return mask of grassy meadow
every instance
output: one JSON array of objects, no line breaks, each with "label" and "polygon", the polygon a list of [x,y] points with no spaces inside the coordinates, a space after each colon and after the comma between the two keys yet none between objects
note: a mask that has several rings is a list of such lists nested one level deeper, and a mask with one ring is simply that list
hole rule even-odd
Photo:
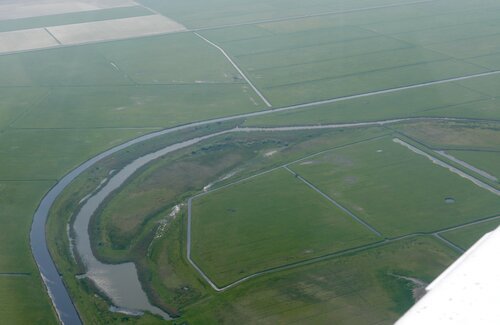
[{"label": "grassy meadow", "polygon": [[[291,162],[290,168],[388,237],[418,232],[430,232],[497,214],[500,208],[497,197],[392,141],[392,134],[418,142],[423,150],[444,150],[470,164],[498,177],[500,75],[496,74],[360,98],[246,119],[244,126],[279,126],[358,122],[413,117],[459,117],[473,120],[459,122],[417,121],[387,127],[277,133],[231,134],[190,148],[145,167],[109,199],[101,214],[93,219],[92,238],[98,255],[106,261],[135,261],[141,281],[153,303],[181,317],[171,323],[330,323],[347,324],[392,323],[412,304],[411,285],[390,274],[410,276],[430,282],[458,256],[435,238],[418,236],[317,263],[259,277],[223,293],[214,293],[185,259],[186,208],[158,234],[159,224],[174,206],[213,182],[213,189]],[[118,144],[156,130],[202,120],[264,110],[267,106],[217,48],[188,32],[0,55],[0,323],[54,324],[58,321],[30,252],[29,237],[32,216],[42,197],[63,175],[91,157]],[[500,70],[500,3],[495,0],[446,0],[416,3],[410,0],[301,1],[297,0],[139,0],[138,6],[0,21],[0,32],[146,15],[157,11],[190,28],[222,47],[275,108]],[[210,193],[195,200],[193,256],[221,285],[263,269],[376,241],[377,237],[287,171],[283,169]],[[54,206],[47,227],[50,250],[85,323],[94,324],[114,323],[153,324],[161,321],[150,313],[138,318],[108,311],[109,304],[87,280],[74,277],[84,271],[71,256],[66,228],[82,197],[91,192],[108,173],[139,156],[181,139],[240,125],[236,123],[184,131],[120,152],[88,171],[68,188]],[[464,248],[498,224],[494,220],[444,232],[443,237]],[[445,204],[446,197],[454,197],[455,204]]]},{"label": "grassy meadow", "polygon": [[178,322],[186,321],[192,324],[243,323],[256,323],[265,324],[288,323],[314,324],[323,323],[346,324],[391,324],[412,305],[411,284],[397,279],[396,275],[403,275],[417,278],[429,282],[450,264],[456,258],[456,254],[433,239],[422,237],[397,242],[361,252],[318,263],[264,276],[213,297],[207,299],[186,309],[185,315]]},{"label": "grassy meadow", "polygon": [[192,213],[192,258],[219,286],[226,285],[248,275],[261,271],[338,251],[363,245],[381,239],[358,223],[346,213],[321,196],[285,169],[279,169],[208,194],[196,199],[193,204]]},{"label": "grassy meadow", "polygon": [[[291,165],[291,169],[316,186],[322,191],[345,206],[356,215],[366,221],[387,237],[395,237],[417,232],[429,232],[490,216],[499,212],[500,204],[497,196],[479,187],[442,167],[433,164],[428,158],[418,155],[402,145],[393,142],[392,137],[385,138],[358,144],[323,154],[312,159]],[[445,199],[449,197],[455,199],[455,204],[446,204]]]},{"label": "grassy meadow", "polygon": [[496,217],[495,219],[472,225],[461,228],[448,231],[441,234],[443,237],[457,245],[465,250],[469,248],[481,238],[485,234],[496,229],[496,228],[500,226],[500,220]]}]

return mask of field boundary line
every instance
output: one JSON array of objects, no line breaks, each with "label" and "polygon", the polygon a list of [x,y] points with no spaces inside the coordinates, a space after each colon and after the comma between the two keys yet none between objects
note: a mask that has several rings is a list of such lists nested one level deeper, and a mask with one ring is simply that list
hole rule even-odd
[{"label": "field boundary line", "polygon": [[460,253],[464,253],[465,251],[464,249],[443,237],[438,233],[433,234],[434,238],[435,237],[446,244],[448,246]]},{"label": "field boundary line", "polygon": [[309,187],[318,193],[337,207],[346,213],[357,222],[375,234],[380,237],[385,237],[381,233],[372,226],[353,213],[348,209],[323,192],[318,188],[300,175],[286,166],[282,167],[295,176],[301,181]]},{"label": "field boundary line", "polygon": [[267,107],[271,108],[272,106],[271,104],[266,98],[257,88],[250,80],[234,61],[227,53],[223,48],[196,32],[193,32],[196,36],[205,41],[205,42],[219,50],[231,64],[245,80],[253,90],[261,99],[266,105]]},{"label": "field boundary line", "polygon": [[499,219],[500,215],[494,215],[496,216],[492,216],[480,219],[463,224],[446,228],[436,231],[435,233],[441,234],[452,231],[459,230],[463,228],[480,224],[488,222]]}]

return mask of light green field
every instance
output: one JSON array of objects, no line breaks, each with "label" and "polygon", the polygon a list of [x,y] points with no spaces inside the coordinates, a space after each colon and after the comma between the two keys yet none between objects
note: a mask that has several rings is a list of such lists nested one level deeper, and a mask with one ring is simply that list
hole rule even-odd
[{"label": "light green field", "polygon": [[[311,29],[306,21],[306,30],[276,33],[272,35],[261,35],[240,40],[220,41],[221,45],[240,62],[249,75],[274,104],[279,106],[332,98],[450,78],[483,72],[487,69],[469,63],[456,60],[451,57],[419,47],[410,47],[406,41],[383,50],[379,43],[395,43],[394,39],[387,38],[379,40],[381,36],[369,30],[349,26]],[[204,31],[205,36],[218,41],[217,35],[226,30]],[[350,50],[351,43],[360,43],[361,50],[353,56]],[[331,46],[338,46],[338,51],[332,51]],[[292,22],[299,27],[302,20]],[[377,37],[376,42],[365,40]],[[224,32],[222,39],[227,39]],[[307,50],[307,57],[303,52]],[[290,53],[292,60],[288,59]],[[346,54],[344,48],[348,49]]]},{"label": "light green field", "polygon": [[218,285],[226,285],[238,279],[256,272],[314,257],[366,244],[380,239],[349,216],[284,169],[280,169],[235,185],[208,194],[196,199],[193,204],[192,221],[192,258]]},{"label": "light green field", "polygon": [[29,242],[29,233],[31,226],[32,214],[42,196],[55,182],[6,182],[0,181],[0,204],[1,208],[0,219],[2,226],[0,234],[0,313],[2,322],[9,324],[29,323],[46,324],[56,324],[56,317],[51,308],[48,296],[46,294],[32,257]]},{"label": "light green field", "polygon": [[394,243],[381,247],[364,251],[358,254],[342,257],[308,266],[273,274],[260,278],[229,291],[220,294],[186,309],[185,317],[181,318],[192,324],[233,324],[237,323],[256,324],[296,323],[305,324],[393,324],[398,317],[412,305],[411,287],[407,282],[399,280],[390,274],[411,276],[429,282],[456,259],[456,254],[433,239],[425,238],[418,238]]},{"label": "light green field", "polygon": [[[497,196],[479,187],[442,167],[435,165],[427,158],[416,154],[407,148],[392,141],[392,137],[354,145],[327,153],[310,160],[292,165],[293,170],[373,226],[383,234],[389,237],[394,237],[416,232],[430,232],[449,226],[456,225],[492,215],[500,212],[500,204]],[[447,196],[457,200],[454,204],[444,203]]]},{"label": "light green field", "polygon": [[[454,108],[462,103],[466,102],[476,105],[484,96],[477,92],[452,84],[444,84],[439,86],[426,87],[379,95],[322,105],[317,107],[296,110],[247,119],[245,124],[251,126],[270,126],[316,124],[343,123],[356,121],[360,122],[398,118],[435,116],[440,114],[433,113],[440,108],[449,108],[449,113],[441,115],[461,117],[454,113]],[[492,113],[500,116],[495,108]]]},{"label": "light green field", "polygon": [[477,224],[454,230],[442,233],[443,237],[464,249],[468,249],[470,247],[479,240],[482,236],[488,232],[492,231],[497,228],[500,224],[500,220],[498,219],[493,220]]},{"label": "light green field", "polygon": [[0,96],[2,99],[0,102],[0,132],[28,112],[48,95],[48,90],[40,88],[18,89],[0,88]]},{"label": "light green field", "polygon": [[34,271],[33,274],[28,276],[4,276],[0,275],[0,314],[2,318],[2,322],[8,324],[58,324],[57,317],[52,309],[48,295],[44,291],[45,289],[38,274]]},{"label": "light green field", "polygon": [[11,129],[0,134],[0,180],[56,180],[89,158],[110,147],[115,146],[130,139],[152,131],[152,129],[42,129]]},{"label": "light green field", "polygon": [[[85,45],[0,56],[0,68],[5,72],[0,77],[0,85],[11,86],[92,86],[105,85],[112,86],[146,84],[199,84],[238,83],[242,82],[237,72],[225,58],[213,47],[191,33],[176,34]],[[41,66],[39,62],[46,63]]]},{"label": "light green field", "polygon": [[245,84],[228,84],[226,85],[178,85],[166,86],[162,85],[148,86],[111,87],[59,88],[53,91],[36,109],[32,110],[22,119],[15,123],[15,127],[24,128],[117,128],[168,127],[199,120],[260,110],[262,106],[256,104],[258,99]]},{"label": "light green field", "polygon": [[[486,17],[488,24],[477,19],[469,26],[448,23],[434,29],[423,28],[395,34],[377,29],[378,24],[393,20],[404,28],[407,19],[427,18],[430,13],[425,5],[412,5],[351,12],[344,15],[342,20],[330,19],[333,17],[307,17],[291,20],[250,24],[236,28],[231,27],[202,31],[203,35],[221,45],[242,67],[273,104],[280,106],[332,98],[462,76],[484,72],[489,69],[473,61],[465,61],[459,56],[431,47],[446,44],[463,48],[462,39],[477,39],[496,32],[495,23],[491,17]],[[475,51],[476,56],[485,54],[481,51],[489,42],[485,40],[476,47],[466,47],[470,51]],[[451,14],[438,5],[432,19]],[[462,15],[467,5],[452,13],[455,18]],[[496,4],[491,10],[500,10]],[[493,51],[489,48],[487,54]]]},{"label": "light green field", "polygon": [[2,208],[2,212],[0,215],[0,222],[2,225],[0,240],[0,273],[33,273],[34,277],[38,272],[32,258],[29,244],[28,235],[31,225],[32,214],[43,194],[54,185],[54,181],[26,182],[10,182],[0,181],[0,204]]}]

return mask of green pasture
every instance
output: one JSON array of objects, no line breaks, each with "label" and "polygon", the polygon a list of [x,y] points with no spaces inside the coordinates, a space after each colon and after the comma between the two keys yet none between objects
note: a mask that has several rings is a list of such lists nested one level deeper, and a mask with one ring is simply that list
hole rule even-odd
[{"label": "green pasture", "polygon": [[[291,166],[294,171],[315,185],[326,194],[333,198],[388,237],[395,237],[417,232],[429,232],[486,217],[500,212],[500,204],[497,196],[479,187],[442,167],[435,165],[427,158],[417,154],[405,147],[392,141],[392,136],[382,139],[358,144],[326,153],[307,162],[297,163]],[[455,203],[449,204],[445,202],[445,198],[454,198]]]},{"label": "green pasture", "polygon": [[237,72],[218,50],[191,33],[175,34],[140,38],[36,51],[31,52],[0,56],[0,69],[5,72],[0,75],[0,86],[58,86],[64,88],[70,86],[89,87],[103,85],[113,86],[158,84],[162,85],[175,84],[195,84],[242,83],[242,79]]},{"label": "green pasture", "polygon": [[29,244],[29,234],[31,226],[32,214],[42,196],[55,183],[50,181],[32,182],[10,182],[0,181],[0,204],[1,208],[0,219],[1,226],[0,237],[0,313],[2,321],[8,324],[21,324],[31,323],[56,324],[56,316],[52,309],[32,256]]},{"label": "green pasture", "polygon": [[192,259],[219,285],[226,285],[238,279],[256,272],[358,246],[380,239],[349,216],[284,169],[280,169],[226,188],[210,193],[194,200],[192,211]]},{"label": "green pasture", "polygon": [[[473,105],[486,96],[476,92],[450,83],[439,85],[412,89],[360,98],[296,110],[275,113],[264,116],[259,116],[247,119],[245,124],[249,126],[310,125],[318,124],[362,122],[401,118],[434,116],[433,112],[441,108],[449,108],[450,112],[442,116],[461,116],[453,114],[455,106],[465,102]],[[494,113],[500,116],[496,109]]]},{"label": "green pasture", "polygon": [[260,100],[245,84],[228,84],[226,85],[175,85],[133,86],[125,87],[117,86],[74,88],[55,88],[37,108],[30,111],[24,118],[17,121],[13,126],[19,128],[131,128],[154,127],[164,128],[195,121],[261,110],[262,106]]},{"label": "green pasture", "polygon": [[10,129],[0,134],[0,180],[56,180],[91,157],[109,148],[120,144],[128,140],[152,131],[152,129],[23,129]]},{"label": "green pasture", "polygon": [[0,222],[2,226],[0,233],[0,273],[32,273],[35,277],[38,272],[33,260],[29,244],[29,233],[31,226],[32,215],[44,193],[48,191],[55,183],[54,181],[24,182],[4,181],[0,181],[0,206],[2,207],[0,215]]},{"label": "green pasture", "polygon": [[[498,125],[471,121],[462,123],[419,122],[369,129],[228,135],[186,150],[171,160],[157,161],[120,189],[105,211],[100,236],[108,244],[132,244],[126,253],[102,249],[103,257],[135,261],[143,285],[152,301],[166,310],[179,312],[190,324],[225,323],[393,323],[413,302],[410,285],[392,274],[411,276],[430,282],[458,256],[435,239],[424,236],[400,241],[310,265],[262,276],[222,293],[213,292],[185,260],[186,213],[184,209],[159,238],[152,240],[158,221],[175,204],[233,170],[238,172],[217,187],[333,147],[338,148],[293,164],[292,169],[388,237],[417,232],[430,232],[499,214],[499,198],[392,141],[392,137],[365,142],[388,132],[401,133],[432,148],[450,150],[451,155],[498,176]],[[263,110],[263,103],[220,51],[190,32],[27,52],[0,56],[0,260],[0,319],[7,324],[50,324],[58,322],[29,250],[29,232],[32,215],[43,194],[64,174],[99,152],[157,129],[206,119]],[[139,0],[143,4],[191,28],[221,26],[197,31],[224,48],[275,107],[351,95],[500,69],[499,1],[442,0],[415,4],[412,0],[301,1],[297,0]],[[193,258],[221,286],[257,271],[377,241],[377,237],[283,168],[197,198],[193,203]],[[363,98],[247,120],[245,124],[262,126],[334,123],[428,116],[499,120],[500,74]],[[83,271],[70,256],[66,227],[81,198],[99,183],[111,166],[119,167],[163,141],[123,152],[78,179],[58,201],[48,222],[49,246],[84,322],[91,324],[127,322],[134,324],[159,322],[154,316],[132,317],[107,311],[109,306],[87,280],[74,277]],[[0,21],[0,31],[148,15],[148,9],[133,7]],[[490,221],[442,233],[444,237],[464,248],[499,223]],[[183,137],[207,131],[187,130]],[[454,204],[445,204],[447,196],[456,199]]]},{"label": "green pasture", "polygon": [[35,271],[33,274],[26,276],[4,276],[0,274],[0,312],[2,323],[11,324],[59,324],[58,319],[52,307],[48,296],[45,291],[45,289],[39,276]]},{"label": "green pasture", "polygon": [[469,248],[475,243],[485,234],[497,228],[500,224],[500,220],[498,218],[493,220],[480,223],[449,231],[443,233],[440,235],[448,240],[459,246],[465,250]]},{"label": "green pasture", "polygon": [[47,89],[39,88],[32,88],[28,89],[16,88],[12,89],[0,87],[0,96],[2,100],[0,102],[0,132],[4,131],[9,125],[14,123],[15,121],[23,116],[39,103],[45,99],[49,92]]},{"label": "green pasture", "polygon": [[427,237],[421,237],[393,243],[361,252],[257,278],[238,287],[205,300],[186,309],[185,315],[181,319],[193,324],[241,323],[250,324],[266,324],[287,323],[316,324],[320,323],[339,324],[391,324],[412,305],[411,286],[405,281],[399,280],[393,275],[403,275],[417,278],[429,283],[457,257],[455,253],[435,240]]}]

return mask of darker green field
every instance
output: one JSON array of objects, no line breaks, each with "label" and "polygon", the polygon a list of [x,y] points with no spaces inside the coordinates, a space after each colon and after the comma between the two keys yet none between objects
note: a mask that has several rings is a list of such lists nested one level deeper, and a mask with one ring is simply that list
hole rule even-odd
[{"label": "darker green field", "polygon": [[465,250],[471,247],[475,243],[484,235],[489,232],[497,228],[500,224],[500,220],[496,217],[495,219],[472,225],[458,229],[445,232],[441,234],[443,237],[457,245]]},{"label": "darker green field", "polygon": [[301,181],[285,169],[279,169],[207,194],[194,200],[192,211],[192,258],[219,286],[226,285],[250,274],[307,259],[363,245],[381,239]]},{"label": "darker green field", "polygon": [[212,297],[188,308],[180,321],[185,320],[193,324],[239,323],[260,324],[292,323],[311,324],[325,323],[334,324],[391,324],[413,304],[410,284],[395,277],[395,275],[405,275],[429,282],[456,258],[456,254],[433,239],[423,237],[406,240],[368,250],[354,255],[350,255],[262,277],[231,290]]}]

